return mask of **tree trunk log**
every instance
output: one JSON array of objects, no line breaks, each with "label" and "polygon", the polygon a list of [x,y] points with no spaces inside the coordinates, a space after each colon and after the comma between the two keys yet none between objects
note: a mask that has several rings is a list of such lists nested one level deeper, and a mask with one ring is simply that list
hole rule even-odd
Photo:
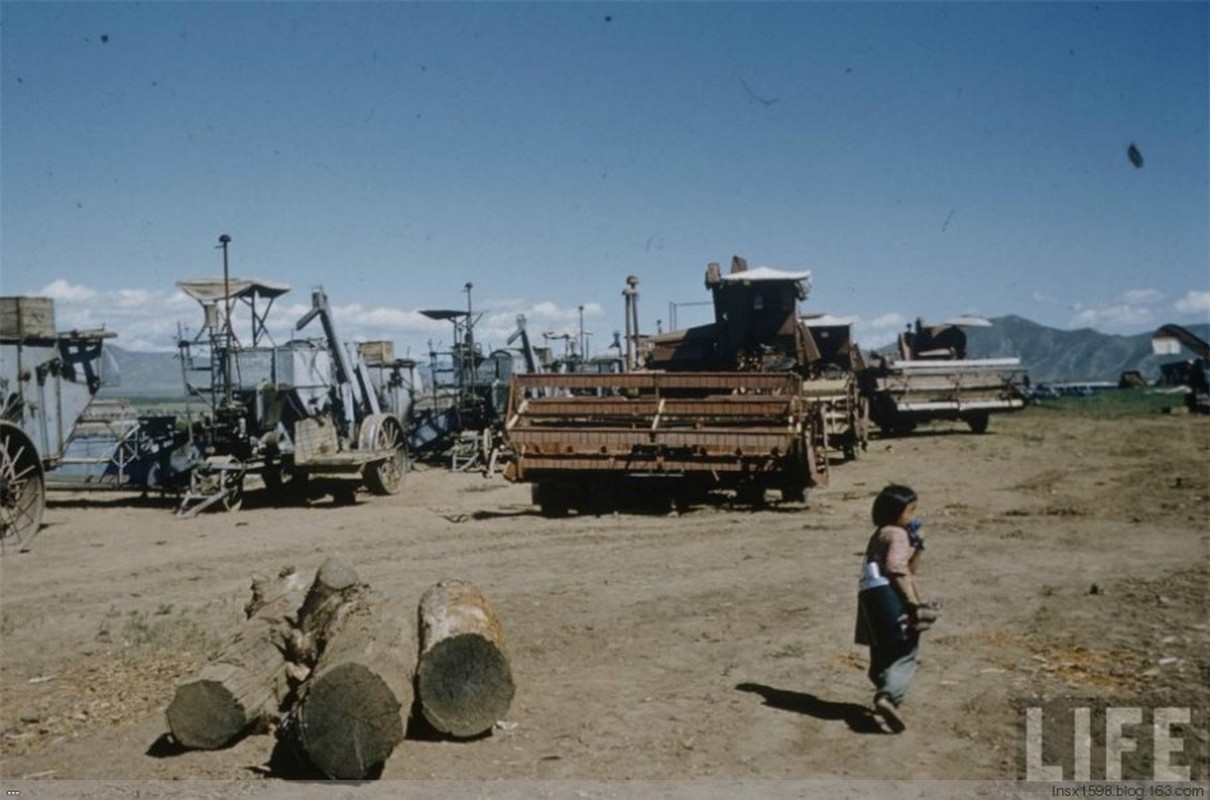
[{"label": "tree trunk log", "polygon": [[181,746],[192,749],[217,749],[229,744],[252,727],[266,725],[276,719],[290,691],[284,652],[294,617],[304,597],[307,582],[291,567],[286,567],[275,578],[255,577],[252,584],[253,598],[245,609],[247,618],[241,629],[225,644],[217,658],[195,675],[179,684],[166,714],[171,735]]},{"label": "tree trunk log", "polygon": [[438,583],[424,593],[419,607],[421,646],[416,684],[420,710],[429,724],[442,733],[461,738],[483,734],[506,715],[515,691],[500,624],[480,590],[467,582],[449,580]]},{"label": "tree trunk log", "polygon": [[312,675],[303,687],[302,696],[279,730],[279,741],[294,755],[305,760],[331,778],[353,780],[375,777],[405,734],[407,717],[412,705],[416,646],[414,631],[406,616],[387,616],[373,608],[382,601],[363,586],[336,607],[323,632],[321,650]]},{"label": "tree trunk log", "polygon": [[339,557],[333,556],[326,559],[320,567],[297,614],[297,620],[290,637],[288,652],[291,661],[297,666],[292,673],[301,681],[316,663],[332,620],[346,600],[354,596],[364,587],[357,572],[350,564]]}]

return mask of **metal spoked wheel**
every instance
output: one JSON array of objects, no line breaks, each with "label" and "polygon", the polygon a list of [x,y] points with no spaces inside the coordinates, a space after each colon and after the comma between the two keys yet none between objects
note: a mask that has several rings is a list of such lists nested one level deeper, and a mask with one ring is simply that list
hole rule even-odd
[{"label": "metal spoked wheel", "polygon": [[238,511],[242,505],[244,490],[245,467],[239,459],[231,456],[210,456],[192,472],[190,489],[185,502],[178,511],[178,516],[191,516],[203,510],[221,508],[228,511]]},{"label": "metal spoked wheel", "polygon": [[45,493],[43,468],[33,443],[20,428],[9,423],[0,422],[0,552],[24,550],[40,528],[45,502]]},{"label": "metal spoked wheel", "polygon": [[360,448],[378,451],[390,451],[390,456],[367,465],[363,474],[367,488],[375,495],[391,495],[399,492],[406,472],[406,446],[403,428],[394,416],[387,414],[377,414],[369,417],[362,423]]}]

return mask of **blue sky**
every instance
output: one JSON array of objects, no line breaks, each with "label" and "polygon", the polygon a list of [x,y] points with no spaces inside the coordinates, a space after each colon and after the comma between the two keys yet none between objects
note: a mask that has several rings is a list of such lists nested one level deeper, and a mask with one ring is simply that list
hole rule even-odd
[{"label": "blue sky", "polygon": [[[852,318],[862,344],[879,346],[916,315],[935,321],[958,313],[1017,314],[1047,325],[1127,333],[1210,319],[1208,5],[1204,3],[260,3],[5,3],[0,4],[0,292],[55,296],[60,327],[105,324],[130,349],[170,348],[179,322],[195,326],[201,312],[174,287],[179,278],[222,275],[218,235],[231,235],[231,274],[291,283],[277,318],[283,330],[307,308],[311,285],[324,284],[346,338],[392,339],[415,355],[449,338],[449,325],[423,319],[417,309],[464,306],[471,281],[482,341],[500,347],[521,312],[534,332],[576,326],[580,304],[596,350],[621,326],[625,276],[638,274],[642,328],[668,322],[669,303],[705,302],[704,266],[742,254],[751,265],[813,271],[812,291],[800,310]],[[705,321],[707,308],[678,308],[681,325]],[[1133,141],[1145,159],[1140,169],[1126,155]]]}]

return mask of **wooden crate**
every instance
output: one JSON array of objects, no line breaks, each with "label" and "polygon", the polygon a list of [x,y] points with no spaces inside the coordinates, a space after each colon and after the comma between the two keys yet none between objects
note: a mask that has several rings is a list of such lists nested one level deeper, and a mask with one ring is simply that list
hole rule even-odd
[{"label": "wooden crate", "polygon": [[394,341],[387,341],[373,341],[359,342],[358,347],[359,353],[367,365],[390,365],[395,361],[394,350]]},{"label": "wooden crate", "polygon": [[295,425],[293,434],[295,450],[295,464],[306,465],[333,455],[338,452],[339,446],[335,428],[331,421],[326,419],[307,418],[298,421]]},{"label": "wooden crate", "polygon": [[12,296],[0,297],[0,336],[25,339],[50,338],[55,337],[55,326],[53,302],[52,298]]}]

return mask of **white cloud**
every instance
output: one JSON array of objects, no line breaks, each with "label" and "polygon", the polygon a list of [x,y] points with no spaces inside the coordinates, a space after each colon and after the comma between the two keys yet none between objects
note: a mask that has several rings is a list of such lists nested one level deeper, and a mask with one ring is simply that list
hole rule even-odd
[{"label": "white cloud", "polygon": [[67,302],[81,302],[91,300],[97,296],[97,291],[85,286],[73,284],[61,279],[57,279],[40,290],[37,295]]},{"label": "white cloud", "polygon": [[112,299],[116,306],[123,309],[145,307],[163,298],[163,293],[137,289],[121,289],[112,293]]},{"label": "white cloud", "polygon": [[895,341],[898,334],[904,328],[908,321],[906,317],[897,312],[890,312],[875,317],[869,320],[858,319],[854,324],[855,337],[863,349],[872,349],[882,347]]},{"label": "white cloud", "polygon": [[1198,291],[1194,290],[1188,292],[1181,298],[1176,301],[1174,305],[1175,310],[1183,314],[1206,314],[1210,313],[1210,291]]},{"label": "white cloud", "polygon": [[1032,295],[1032,299],[1036,302],[1042,304],[1053,304],[1057,302],[1056,298],[1053,296],[1040,291],[1035,290]]},{"label": "white cloud", "polygon": [[[58,279],[46,285],[38,294],[55,299],[56,325],[60,329],[105,329],[119,334],[111,343],[126,350],[163,351],[175,349],[179,331],[188,339],[195,337],[204,319],[200,305],[175,287],[168,290],[122,289],[104,291]],[[356,302],[332,306],[338,334],[349,341],[394,340],[397,353],[427,353],[430,341],[438,351],[448,350],[455,334],[451,322],[426,318],[419,310],[366,305]],[[516,331],[518,314],[526,317],[528,331],[535,344],[543,344],[542,332],[553,331],[579,335],[580,306],[563,306],[553,302],[514,297],[477,301],[475,338],[486,350],[505,347],[507,338]],[[312,309],[308,296],[300,293],[297,302],[285,302],[293,293],[269,307],[266,325],[270,341],[281,343],[300,337],[319,337],[323,335],[316,321],[296,332],[295,323]],[[608,348],[616,324],[608,318],[601,303],[583,304],[584,329],[589,338],[590,353]],[[246,342],[251,332],[247,309],[239,303],[235,308],[236,335]]]},{"label": "white cloud", "polygon": [[1101,308],[1087,308],[1077,307],[1076,312],[1069,322],[1069,326],[1078,328],[1087,327],[1099,329],[1119,329],[1136,328],[1142,325],[1152,324],[1156,319],[1152,309],[1140,306],[1120,304]]},{"label": "white cloud", "polygon": [[[430,319],[416,311],[408,311],[384,307],[366,308],[357,303],[332,308],[339,326],[368,327],[399,331],[438,331],[446,329],[450,323]],[[301,317],[309,309],[305,309],[297,315]]]},{"label": "white cloud", "polygon": [[1127,306],[1153,305],[1159,303],[1164,299],[1164,295],[1161,291],[1153,289],[1137,289],[1124,292],[1121,299],[1123,304]]}]

